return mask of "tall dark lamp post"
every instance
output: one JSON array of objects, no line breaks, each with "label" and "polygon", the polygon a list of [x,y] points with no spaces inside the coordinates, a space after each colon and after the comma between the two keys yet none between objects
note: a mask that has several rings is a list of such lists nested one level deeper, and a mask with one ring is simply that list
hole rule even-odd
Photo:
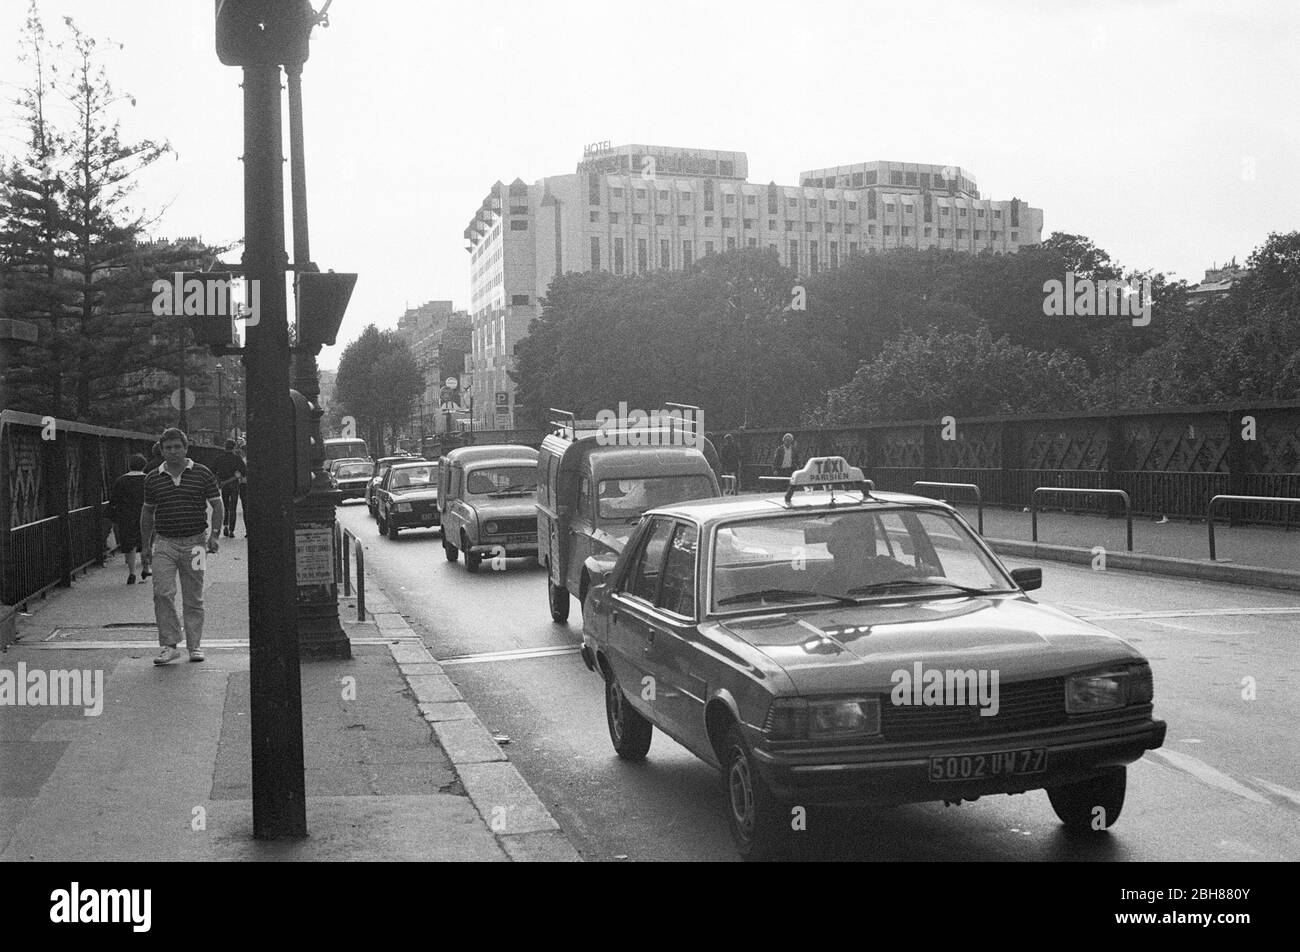
[{"label": "tall dark lamp post", "polygon": [[215,366],[215,372],[217,380],[218,398],[218,415],[217,440],[218,444],[223,444],[226,438],[225,415],[225,411],[223,391],[223,380],[224,374],[222,365],[219,361]]}]

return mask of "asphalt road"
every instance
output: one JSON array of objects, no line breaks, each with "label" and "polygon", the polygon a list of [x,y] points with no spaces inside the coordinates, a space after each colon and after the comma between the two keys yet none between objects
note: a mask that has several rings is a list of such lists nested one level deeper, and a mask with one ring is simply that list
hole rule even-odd
[{"label": "asphalt road", "polygon": [[[1127,798],[1120,821],[1100,842],[1084,843],[1065,837],[1044,792],[990,797],[956,807],[928,804],[859,811],[811,811],[796,856],[809,859],[1054,861],[1059,860],[1187,861],[1292,860],[1300,858],[1300,694],[1297,689],[1300,594],[1077,568],[1044,562],[1044,588],[1034,596],[1098,623],[1136,644],[1153,663],[1157,715],[1170,724],[1165,746],[1130,766]],[[407,530],[394,542],[380,536],[362,504],[341,507],[339,519],[366,540],[366,568],[422,636],[487,727],[511,738],[505,750],[586,860],[734,860],[718,773],[658,731],[645,764],[627,764],[615,757],[606,730],[601,682],[577,656],[581,624],[576,600],[568,625],[554,624],[547,610],[544,571],[528,559],[511,559],[503,570],[467,574],[463,562],[447,563],[436,531]]]}]

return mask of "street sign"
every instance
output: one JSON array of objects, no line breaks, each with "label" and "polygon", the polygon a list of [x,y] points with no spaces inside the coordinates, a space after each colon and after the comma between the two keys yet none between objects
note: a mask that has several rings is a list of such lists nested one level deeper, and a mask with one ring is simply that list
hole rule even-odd
[{"label": "street sign", "polygon": [[505,391],[497,391],[495,394],[495,403],[498,409],[498,412],[504,412],[504,408],[507,408],[509,404],[509,393]]},{"label": "street sign", "polygon": [[[196,399],[196,394],[191,390],[185,387],[184,392],[184,409],[188,410],[194,407]],[[171,393],[169,400],[174,409],[181,410],[182,390],[178,388]]]},{"label": "street sign", "polygon": [[454,390],[458,388],[458,381],[456,377],[448,377],[445,381],[445,386],[449,389]]},{"label": "street sign", "polygon": [[308,585],[328,585],[334,581],[333,570],[333,531],[327,527],[310,526],[305,528],[295,528],[297,585],[301,586]]}]

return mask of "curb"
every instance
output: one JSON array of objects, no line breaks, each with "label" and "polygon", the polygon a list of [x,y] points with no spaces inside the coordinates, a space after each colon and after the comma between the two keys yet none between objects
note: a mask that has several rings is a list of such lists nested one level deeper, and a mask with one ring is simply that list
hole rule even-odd
[{"label": "curb", "polygon": [[392,656],[414,696],[420,713],[430,726],[465,789],[466,795],[511,861],[582,862],[581,857],[567,839],[553,817],[472,710],[444,670],[373,579],[367,589],[367,611],[384,637],[395,639],[388,645]]},{"label": "curb", "polygon": [[[1221,561],[1212,562],[1137,553],[1108,551],[1104,554],[1106,567],[1168,576],[1296,591],[1300,591],[1300,572],[1237,564]],[[1091,566],[1094,556],[1091,549],[1016,540],[989,539],[984,541],[998,554],[1033,559],[1045,559]]]}]

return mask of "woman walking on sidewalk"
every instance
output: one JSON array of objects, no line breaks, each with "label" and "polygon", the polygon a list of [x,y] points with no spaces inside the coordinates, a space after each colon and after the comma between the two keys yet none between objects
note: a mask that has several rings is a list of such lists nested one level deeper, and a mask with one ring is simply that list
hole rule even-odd
[{"label": "woman walking on sidewalk", "polygon": [[[140,519],[144,498],[145,465],[146,461],[142,454],[132,454],[129,463],[130,470],[116,480],[110,494],[110,509],[114,527],[114,532],[119,549],[124,553],[128,571],[127,585],[136,584],[136,553],[142,551]],[[147,557],[144,561],[144,577],[149,577]]]}]

